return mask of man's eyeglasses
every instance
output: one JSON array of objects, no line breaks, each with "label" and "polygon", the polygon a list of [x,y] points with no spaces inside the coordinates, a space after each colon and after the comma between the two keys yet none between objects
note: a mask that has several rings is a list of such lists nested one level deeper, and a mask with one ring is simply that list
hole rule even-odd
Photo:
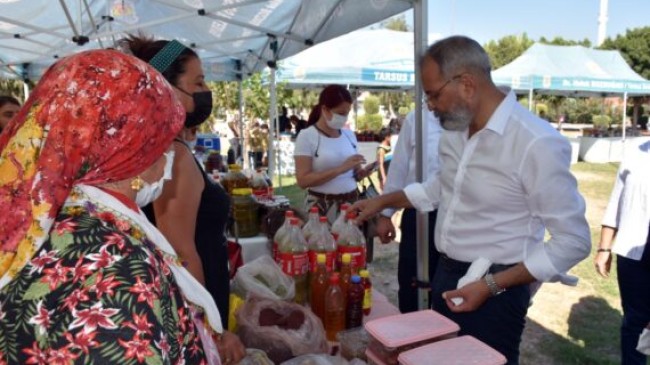
[{"label": "man's eyeglasses", "polygon": [[435,92],[423,95],[423,100],[421,101],[425,104],[430,103],[428,102],[436,103],[444,90],[448,84],[449,85],[452,81],[455,81],[461,78],[463,74],[458,74],[447,80],[442,86],[438,88]]}]

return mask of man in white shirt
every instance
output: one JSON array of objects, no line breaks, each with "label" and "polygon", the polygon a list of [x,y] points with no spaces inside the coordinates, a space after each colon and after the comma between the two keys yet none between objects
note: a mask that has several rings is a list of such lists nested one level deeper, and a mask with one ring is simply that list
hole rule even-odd
[{"label": "man in white shirt", "polygon": [[[591,243],[589,227],[584,216],[585,204],[577,189],[577,183],[570,171],[571,148],[569,142],[544,121],[536,117],[518,103],[513,92],[506,95],[491,81],[489,57],[476,41],[462,36],[455,36],[438,41],[429,48],[421,60],[422,82],[428,101],[444,129],[440,142],[439,156],[441,167],[439,173],[422,184],[413,184],[400,191],[357,203],[353,208],[360,211],[359,219],[363,220],[387,207],[414,207],[425,212],[438,208],[438,221],[435,232],[436,246],[441,255],[432,285],[433,308],[460,325],[460,334],[473,335],[505,355],[509,364],[518,364],[519,346],[530,299],[529,283],[557,281],[575,285],[577,280],[566,275],[567,271],[589,255]],[[483,257],[492,263],[485,277],[456,290],[457,282],[466,272],[471,262]],[[545,229],[550,233],[550,239],[544,243]],[[456,306],[452,299],[461,298],[462,302]]]},{"label": "man in white shirt", "polygon": [[[418,311],[417,259],[416,208],[406,208],[403,212],[400,225],[401,235],[399,246],[398,271],[398,281],[399,285],[398,296],[399,308],[402,313]],[[393,158],[388,172],[383,194],[386,194],[404,189],[408,185],[416,182],[416,161],[415,150],[417,138],[415,124],[415,112],[413,111],[408,114],[400,131],[398,140],[393,151]],[[436,176],[439,166],[437,157],[439,141],[442,129],[437,119],[432,112],[427,111],[425,120],[427,133],[427,154],[425,176]],[[377,220],[376,232],[383,243],[393,242],[395,236],[395,228],[391,219],[396,210],[389,208],[383,210]],[[436,210],[428,213],[429,237],[429,280],[430,282],[439,259],[434,242],[434,231],[436,220]]]}]

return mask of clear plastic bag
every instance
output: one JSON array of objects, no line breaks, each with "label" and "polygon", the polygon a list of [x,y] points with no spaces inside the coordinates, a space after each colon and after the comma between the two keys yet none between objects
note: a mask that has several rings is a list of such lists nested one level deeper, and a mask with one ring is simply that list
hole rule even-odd
[{"label": "clear plastic bag", "polygon": [[[320,320],[307,308],[301,305],[270,299],[250,296],[244,305],[236,314],[238,323],[238,334],[246,347],[259,349],[265,352],[272,361],[279,363],[300,355],[326,353],[328,349],[324,328]],[[261,318],[263,312],[272,314],[275,318],[269,320],[268,316]],[[274,323],[286,323],[286,326],[275,325]],[[298,322],[291,320],[299,318]]]},{"label": "clear plastic bag", "polygon": [[349,365],[348,361],[342,358],[328,355],[320,354],[318,355],[312,354],[300,356],[295,358],[284,362],[280,365]]},{"label": "clear plastic bag", "polygon": [[283,300],[293,300],[295,293],[295,284],[292,278],[283,273],[281,269],[270,256],[264,255],[240,267],[233,281],[233,292],[244,298],[252,295],[265,298]]},{"label": "clear plastic bag", "polygon": [[256,349],[250,349],[246,349],[247,356],[239,362],[239,365],[275,365],[268,357],[263,351]]}]

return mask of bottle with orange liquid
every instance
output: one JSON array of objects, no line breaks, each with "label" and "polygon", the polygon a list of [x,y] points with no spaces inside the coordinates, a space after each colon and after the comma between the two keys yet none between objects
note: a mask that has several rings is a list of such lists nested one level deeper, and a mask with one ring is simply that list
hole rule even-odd
[{"label": "bottle with orange liquid", "polygon": [[340,270],[340,285],[342,290],[344,294],[344,298],[347,299],[347,295],[353,273],[353,269],[351,265],[351,255],[346,253],[342,255],[342,260]]},{"label": "bottle with orange liquid", "polygon": [[326,258],[325,254],[318,254],[316,259],[317,263],[316,270],[312,275],[310,288],[311,294],[311,307],[314,314],[324,323],[325,321],[325,295],[329,284],[328,273],[326,266]]},{"label": "bottle with orange liquid", "polygon": [[344,294],[339,284],[339,276],[337,273],[333,273],[330,277],[328,288],[325,295],[325,319],[324,323],[327,339],[330,341],[336,341],[336,335],[341,331],[345,329],[345,319],[346,321]]}]

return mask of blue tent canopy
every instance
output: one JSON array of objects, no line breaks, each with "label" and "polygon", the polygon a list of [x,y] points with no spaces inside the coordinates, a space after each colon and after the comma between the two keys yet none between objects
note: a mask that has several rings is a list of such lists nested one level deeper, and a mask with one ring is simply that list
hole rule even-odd
[{"label": "blue tent canopy", "polygon": [[536,43],[519,57],[510,63],[494,71],[492,77],[496,84],[508,86],[517,91],[526,91],[533,90],[538,93],[556,94],[570,96],[598,96],[627,93],[629,95],[650,95],[650,82],[633,71],[623,58],[618,51],[593,49],[580,46],[555,46]]},{"label": "blue tent canopy", "polygon": [[[415,83],[414,64],[414,40],[413,33],[396,31],[385,29],[362,29],[315,46],[282,61],[276,75],[277,82],[287,84],[291,87],[304,87],[308,86],[335,83],[374,88],[413,88]],[[429,35],[429,41],[440,37],[435,35]]]}]

